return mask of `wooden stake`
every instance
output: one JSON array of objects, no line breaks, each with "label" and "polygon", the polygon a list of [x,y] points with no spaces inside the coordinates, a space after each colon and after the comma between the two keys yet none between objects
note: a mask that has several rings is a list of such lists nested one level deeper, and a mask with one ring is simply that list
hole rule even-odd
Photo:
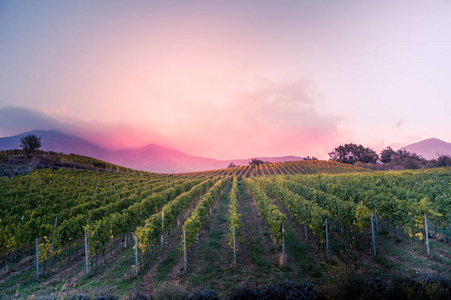
[{"label": "wooden stake", "polygon": [[139,236],[135,235],[135,272],[137,276],[138,274],[138,237]]},{"label": "wooden stake", "polygon": [[426,238],[427,252],[428,256],[430,253],[430,248],[429,244],[428,231],[428,227],[427,214],[426,212],[424,213],[425,219],[425,228]]},{"label": "wooden stake", "polygon": [[36,266],[37,278],[39,281],[39,249],[38,238],[36,238]]},{"label": "wooden stake", "polygon": [[326,250],[327,258],[329,258],[329,244],[328,229],[328,223],[327,219],[325,219],[326,233]]},{"label": "wooden stake", "polygon": [[89,264],[88,251],[87,234],[85,234],[85,258],[86,270],[86,274],[89,275]]},{"label": "wooden stake", "polygon": [[371,215],[371,223],[372,231],[373,247],[373,251],[374,255],[378,254],[376,252],[376,244],[375,235],[374,226],[373,215]]}]

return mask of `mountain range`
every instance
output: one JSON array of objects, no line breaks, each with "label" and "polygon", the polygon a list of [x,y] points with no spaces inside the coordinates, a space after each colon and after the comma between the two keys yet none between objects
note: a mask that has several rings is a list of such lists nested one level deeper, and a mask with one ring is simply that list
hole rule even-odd
[{"label": "mountain range", "polygon": [[[9,137],[0,138],[0,150],[19,149],[20,142],[21,138],[29,134],[35,135],[41,137],[41,150],[59,152],[67,154],[72,153],[91,157],[134,169],[162,173],[181,173],[207,170],[225,168],[232,162],[236,165],[247,165],[251,159],[219,160],[189,155],[177,150],[163,147],[156,144],[150,144],[141,148],[117,150],[111,151],[100,146],[96,145],[78,137],[55,131],[34,130],[32,131]],[[283,157],[257,157],[255,158],[270,162],[281,162],[302,160],[302,157],[294,156],[287,156]]]},{"label": "mountain range", "polygon": [[441,155],[451,155],[451,143],[448,143],[436,138],[431,138],[419,142],[408,145],[401,148],[411,152],[416,153],[422,156],[427,159],[434,159]]},{"label": "mountain range", "polygon": [[[156,144],[150,144],[141,148],[117,150],[112,151],[78,137],[55,131],[34,130],[32,131],[9,137],[0,138],[0,150],[19,149],[21,138],[29,134],[40,136],[42,145],[41,150],[59,152],[67,154],[72,153],[91,157],[134,169],[162,173],[181,173],[225,168],[232,162],[236,165],[247,165],[251,159],[218,160],[189,155],[177,150],[163,147]],[[431,138],[400,148],[412,152],[417,153],[427,159],[437,158],[441,154],[451,154],[451,144],[435,138]],[[303,157],[293,156],[286,156],[282,157],[255,157],[258,159],[270,162],[279,162],[303,160]]]}]

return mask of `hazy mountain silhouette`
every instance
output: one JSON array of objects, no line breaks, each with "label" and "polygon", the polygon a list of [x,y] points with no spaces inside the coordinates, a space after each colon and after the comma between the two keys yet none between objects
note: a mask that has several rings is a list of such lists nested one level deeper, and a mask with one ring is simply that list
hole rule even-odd
[{"label": "hazy mountain silhouette", "polygon": [[406,146],[401,148],[414,153],[421,155],[427,159],[433,159],[437,158],[440,154],[451,155],[451,144],[436,138],[430,138],[416,143],[410,144]]},{"label": "hazy mountain silhouette", "polygon": [[[238,165],[247,165],[251,159],[219,160],[189,155],[177,150],[163,147],[155,144],[151,144],[140,148],[111,151],[75,136],[54,131],[48,131],[37,130],[10,137],[0,138],[0,150],[16,149],[20,149],[20,139],[27,134],[33,134],[41,137],[41,141],[42,145],[41,150],[60,152],[67,154],[72,153],[87,156],[106,161],[126,167],[145,171],[167,173],[177,173],[199,171],[225,168],[232,162]],[[292,156],[284,157],[255,157],[264,161],[275,162],[280,162],[302,160],[302,157]]]},{"label": "hazy mountain silhouette", "polygon": [[41,138],[42,147],[39,149],[47,151],[61,152],[68,154],[73,153],[93,157],[99,159],[108,155],[108,150],[99,146],[93,144],[85,140],[78,137],[50,130],[51,131],[41,130],[33,130],[35,131],[26,132],[15,136],[0,138],[0,150],[21,149],[20,144],[21,138],[29,134],[35,135]]}]

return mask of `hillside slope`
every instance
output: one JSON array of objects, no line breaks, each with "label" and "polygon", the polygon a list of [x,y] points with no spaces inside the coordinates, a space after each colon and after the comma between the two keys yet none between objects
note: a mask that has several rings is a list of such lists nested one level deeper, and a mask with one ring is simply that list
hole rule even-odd
[{"label": "hillside slope", "polygon": [[451,144],[436,138],[431,138],[429,139],[423,140],[419,142],[411,144],[401,148],[406,150],[420,155],[427,159],[437,159],[440,154],[451,155]]}]

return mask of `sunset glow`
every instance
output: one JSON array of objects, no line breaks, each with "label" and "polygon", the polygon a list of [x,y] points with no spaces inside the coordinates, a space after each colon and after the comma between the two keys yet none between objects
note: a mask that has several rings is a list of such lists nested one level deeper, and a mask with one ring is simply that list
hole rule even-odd
[{"label": "sunset glow", "polygon": [[35,129],[52,129],[73,134],[112,149],[130,148],[155,143],[194,155],[223,159],[292,155],[328,158],[327,153],[340,144],[350,142],[362,144],[378,151],[387,146],[397,147],[431,137],[451,142],[451,3],[447,1],[420,2],[404,1],[377,1],[372,2],[338,1],[323,3],[312,1],[285,1],[245,4],[241,1],[198,1],[189,4],[184,1],[45,1],[1,1],[0,11],[0,137]]}]

